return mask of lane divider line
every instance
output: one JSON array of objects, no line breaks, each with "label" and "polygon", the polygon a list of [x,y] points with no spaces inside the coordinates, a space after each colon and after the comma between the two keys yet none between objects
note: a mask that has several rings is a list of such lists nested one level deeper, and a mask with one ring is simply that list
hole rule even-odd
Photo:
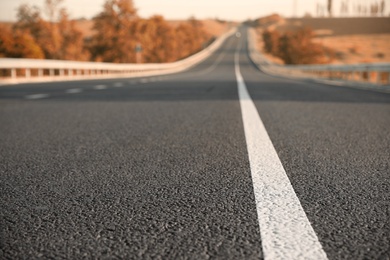
[{"label": "lane divider line", "polygon": [[70,94],[74,94],[82,92],[82,89],[76,88],[72,89],[70,89],[66,90],[66,93]]},{"label": "lane divider line", "polygon": [[102,90],[107,89],[107,86],[105,85],[97,85],[93,87],[95,90]]},{"label": "lane divider line", "polygon": [[50,96],[49,94],[31,94],[33,95],[28,95],[24,97],[27,99],[32,100],[37,99],[41,99],[46,98]]},{"label": "lane divider line", "polygon": [[239,62],[239,52],[241,48],[241,41],[235,53],[235,72],[237,80],[239,97],[250,165],[259,224],[262,244],[264,256],[266,260],[284,259],[307,259],[326,260],[327,257],[308,219],[292,186],[263,123],[255,106],[249,94],[243,78],[240,71]]}]

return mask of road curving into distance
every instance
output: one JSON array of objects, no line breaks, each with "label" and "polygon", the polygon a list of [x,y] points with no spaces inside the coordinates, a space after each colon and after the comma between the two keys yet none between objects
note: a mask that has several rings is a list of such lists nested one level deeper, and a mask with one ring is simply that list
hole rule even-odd
[{"label": "road curving into distance", "polygon": [[0,190],[1,242],[0,259],[68,258],[150,259],[389,259],[390,245],[389,205],[390,191],[390,98],[389,94],[270,76],[258,70],[250,60],[247,52],[246,27],[240,27],[240,37],[233,35],[208,59],[186,71],[170,75],[138,78],[25,84],[0,87]]}]

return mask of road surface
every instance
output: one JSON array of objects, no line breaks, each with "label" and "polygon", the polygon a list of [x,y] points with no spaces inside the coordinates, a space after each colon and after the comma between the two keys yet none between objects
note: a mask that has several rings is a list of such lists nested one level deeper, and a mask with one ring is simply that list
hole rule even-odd
[{"label": "road surface", "polygon": [[199,65],[181,73],[156,77],[28,84],[0,87],[0,202],[1,230],[0,259],[91,259],[386,259],[390,259],[390,94],[270,76],[257,69],[248,58],[245,28],[241,28],[241,37],[233,36],[227,39],[220,49]]}]

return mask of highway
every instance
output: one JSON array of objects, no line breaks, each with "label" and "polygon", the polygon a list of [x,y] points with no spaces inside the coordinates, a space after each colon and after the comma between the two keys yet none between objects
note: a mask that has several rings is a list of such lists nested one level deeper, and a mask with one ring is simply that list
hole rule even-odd
[{"label": "highway", "polygon": [[246,30],[240,27],[241,37],[232,36],[208,59],[184,72],[164,76],[12,85],[0,87],[0,210],[1,222],[0,259],[390,259],[390,94],[267,75],[254,66],[248,56]]}]

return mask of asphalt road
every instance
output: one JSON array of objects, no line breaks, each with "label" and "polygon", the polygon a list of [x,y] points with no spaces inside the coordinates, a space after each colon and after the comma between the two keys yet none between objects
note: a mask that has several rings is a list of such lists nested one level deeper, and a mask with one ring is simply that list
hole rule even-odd
[{"label": "asphalt road", "polygon": [[248,58],[245,32],[242,28],[242,37],[231,36],[217,52],[200,64],[182,73],[157,77],[28,84],[0,87],[0,210],[1,222],[0,259],[11,259],[255,259],[264,259],[261,234],[235,73],[235,54],[239,51],[239,67],[249,93],[310,224],[328,259],[390,259],[390,94],[270,76],[258,70]]}]

